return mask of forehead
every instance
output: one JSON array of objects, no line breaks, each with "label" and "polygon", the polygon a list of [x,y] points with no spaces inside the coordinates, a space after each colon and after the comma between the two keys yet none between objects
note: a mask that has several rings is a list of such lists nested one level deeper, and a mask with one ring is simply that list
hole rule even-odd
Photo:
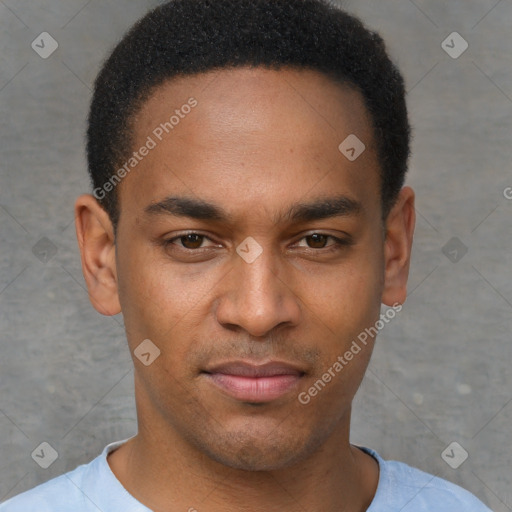
[{"label": "forehead", "polygon": [[[298,121],[311,121],[311,117],[316,118],[312,125],[318,130],[320,124],[325,131],[330,131],[339,138],[348,127],[358,132],[371,144],[373,139],[370,127],[372,123],[361,93],[353,85],[335,81],[326,75],[315,70],[306,69],[284,68],[274,70],[261,67],[250,68],[242,67],[215,70],[199,74],[172,78],[155,88],[138,113],[134,127],[135,135],[144,135],[150,130],[156,120],[162,117],[167,120],[171,114],[185,104],[188,98],[194,96],[202,106],[194,112],[198,118],[198,111],[202,121],[215,121],[215,117],[223,122],[227,116],[232,115],[229,127],[233,131],[250,123],[269,121],[273,118],[275,128],[282,113],[287,113],[287,119]],[[281,129],[286,124],[281,117]],[[213,123],[218,131],[220,127],[218,123]]]},{"label": "forehead", "polygon": [[[289,69],[273,70],[262,68],[234,68],[172,79],[156,88],[135,117],[133,125],[134,149],[141,147],[151,138],[155,146],[123,183],[121,195],[130,196],[130,203],[143,210],[149,201],[157,201],[168,195],[185,193],[218,203],[221,194],[222,202],[238,205],[249,202],[271,207],[272,197],[276,201],[295,195],[299,199],[310,191],[324,196],[335,187],[342,193],[350,192],[373,196],[378,192],[378,168],[371,120],[360,92],[347,85],[343,85],[316,71]],[[354,141],[354,136],[364,144],[365,150],[357,160],[351,162],[339,148],[345,140]]]}]

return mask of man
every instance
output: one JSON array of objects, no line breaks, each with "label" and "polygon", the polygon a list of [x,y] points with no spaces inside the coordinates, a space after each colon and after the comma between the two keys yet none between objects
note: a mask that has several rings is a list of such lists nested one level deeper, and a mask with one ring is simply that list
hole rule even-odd
[{"label": "man", "polygon": [[399,309],[405,298],[415,219],[413,190],[403,186],[409,151],[409,130],[402,77],[389,59],[382,40],[354,18],[320,0],[174,0],[159,7],[136,24],[115,49],[97,78],[89,119],[87,157],[95,193],[78,197],[75,214],[83,271],[93,306],[104,315],[123,313],[128,342],[134,363],[138,435],[108,445],[97,459],[0,505],[0,512],[31,511],[280,511],[484,511],[489,510],[466,490],[400,463],[384,461],[375,451],[349,444],[351,404],[370,360],[382,304]]}]

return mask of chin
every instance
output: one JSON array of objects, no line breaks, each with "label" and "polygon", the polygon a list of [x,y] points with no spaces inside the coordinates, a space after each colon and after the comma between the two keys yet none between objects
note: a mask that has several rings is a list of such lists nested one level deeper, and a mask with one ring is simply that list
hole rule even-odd
[{"label": "chin", "polygon": [[322,440],[313,435],[304,436],[304,432],[284,429],[284,424],[269,430],[255,432],[252,428],[248,430],[240,429],[236,431],[213,432],[206,438],[196,439],[194,443],[206,456],[219,463],[234,469],[249,471],[273,471],[288,468],[308,458],[322,444]]},{"label": "chin", "polygon": [[291,453],[281,447],[280,451],[276,452],[275,446],[260,446],[254,444],[250,445],[245,445],[237,447],[233,447],[233,451],[229,453],[210,450],[209,454],[212,459],[224,465],[238,470],[251,471],[272,471],[284,469],[293,465],[303,458],[301,454],[296,452]]}]

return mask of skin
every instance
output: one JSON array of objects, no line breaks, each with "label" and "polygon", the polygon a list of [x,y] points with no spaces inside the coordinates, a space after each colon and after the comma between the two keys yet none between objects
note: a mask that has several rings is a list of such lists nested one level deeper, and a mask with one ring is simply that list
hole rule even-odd
[{"label": "skin", "polygon": [[[134,369],[139,433],[107,458],[113,473],[134,497],[154,511],[194,510],[223,511],[365,511],[370,504],[377,488],[379,469],[374,459],[349,443],[351,403],[365,373],[373,346],[373,339],[305,406],[298,401],[298,393],[308,390],[349,347],[358,334],[378,321],[381,304],[404,303],[415,220],[413,191],[405,186],[384,223],[381,215],[379,166],[370,119],[360,93],[311,70],[240,68],[175,79],[158,87],[134,119],[134,148],[141,147],[154,129],[192,96],[199,103],[119,185],[120,219],[115,237],[109,217],[92,195],[81,195],[76,202],[76,226],[83,271],[93,306],[105,316],[123,312]],[[239,401],[213,386],[202,370],[212,365],[238,359],[259,363],[272,359],[293,363],[305,371],[296,388],[275,400],[258,404]],[[144,210],[172,195],[210,202],[225,210],[226,220],[200,219]],[[294,204],[345,196],[361,206],[346,215],[293,222],[284,215]],[[150,339],[162,353],[149,367],[142,364],[132,353],[144,339]],[[350,133],[364,142],[367,149],[352,163],[337,148]],[[248,264],[235,250],[248,237],[253,237],[262,248],[260,257]],[[194,231],[207,238],[179,239],[185,231]],[[329,235],[351,242],[338,247]]]}]

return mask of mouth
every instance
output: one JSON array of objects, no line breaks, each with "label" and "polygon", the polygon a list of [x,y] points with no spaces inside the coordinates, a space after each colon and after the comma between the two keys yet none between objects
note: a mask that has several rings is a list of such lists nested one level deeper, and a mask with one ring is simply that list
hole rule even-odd
[{"label": "mouth", "polygon": [[290,392],[296,388],[300,380],[306,373],[299,368],[287,363],[273,361],[258,365],[239,361],[234,361],[210,368],[202,373],[212,385],[226,394],[240,401],[252,403],[263,403],[272,401]]}]

